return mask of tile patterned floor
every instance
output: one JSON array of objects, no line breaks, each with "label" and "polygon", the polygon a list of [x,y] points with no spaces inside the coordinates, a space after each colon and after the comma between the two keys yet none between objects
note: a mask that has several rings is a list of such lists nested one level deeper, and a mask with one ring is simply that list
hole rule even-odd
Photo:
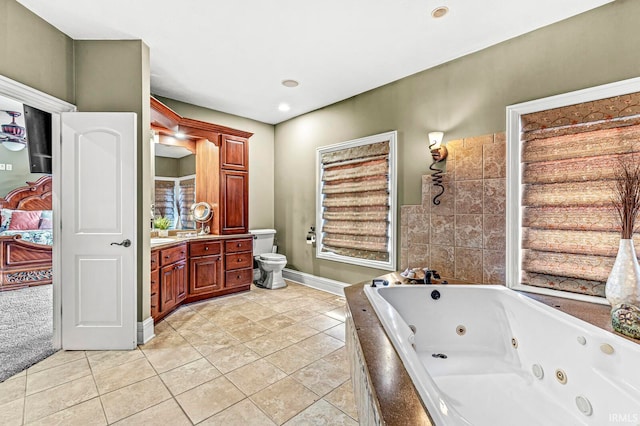
[{"label": "tile patterned floor", "polygon": [[344,298],[289,282],[287,288],[273,291],[255,288],[248,292],[183,306],[156,326],[156,338],[132,351],[61,351],[0,384],[0,424],[5,426],[26,424],[41,425],[150,425],[160,423],[170,426],[187,425],[357,425],[357,416],[344,345]]}]

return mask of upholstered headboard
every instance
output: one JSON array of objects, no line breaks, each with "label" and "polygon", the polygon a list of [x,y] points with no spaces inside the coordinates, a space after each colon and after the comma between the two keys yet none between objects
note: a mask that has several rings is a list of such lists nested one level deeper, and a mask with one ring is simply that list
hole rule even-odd
[{"label": "upholstered headboard", "polygon": [[4,208],[22,210],[52,210],[52,181],[51,176],[43,176],[35,182],[27,182],[27,186],[17,188],[9,192],[4,198],[0,197],[0,208]]}]

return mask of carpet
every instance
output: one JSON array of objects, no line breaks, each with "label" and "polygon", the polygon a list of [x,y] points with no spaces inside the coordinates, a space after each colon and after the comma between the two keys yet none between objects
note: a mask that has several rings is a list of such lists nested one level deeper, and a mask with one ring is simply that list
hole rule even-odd
[{"label": "carpet", "polygon": [[43,285],[23,289],[0,292],[0,382],[23,370],[49,356],[55,352],[52,345],[53,328],[52,323],[53,308],[52,295],[52,285]]}]

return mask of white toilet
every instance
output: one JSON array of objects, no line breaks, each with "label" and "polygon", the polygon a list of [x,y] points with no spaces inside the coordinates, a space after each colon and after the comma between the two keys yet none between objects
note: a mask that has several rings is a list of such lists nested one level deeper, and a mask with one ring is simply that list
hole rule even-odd
[{"label": "white toilet", "polygon": [[269,289],[276,289],[286,287],[285,283],[282,276],[282,269],[286,266],[287,262],[286,256],[279,254],[273,253],[274,243],[275,229],[258,229],[248,231],[254,235],[253,256],[258,268],[254,269],[254,282],[257,286]]}]

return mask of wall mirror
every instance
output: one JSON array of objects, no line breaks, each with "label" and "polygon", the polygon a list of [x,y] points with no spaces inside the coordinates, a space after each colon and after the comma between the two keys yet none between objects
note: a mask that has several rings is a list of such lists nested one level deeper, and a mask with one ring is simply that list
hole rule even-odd
[{"label": "wall mirror", "polygon": [[195,142],[188,140],[181,141],[171,137],[160,135],[154,145],[155,156],[154,161],[154,217],[162,216],[169,218],[172,224],[171,229],[196,229],[196,223],[190,213],[190,208],[195,201],[196,162],[195,149]]}]

